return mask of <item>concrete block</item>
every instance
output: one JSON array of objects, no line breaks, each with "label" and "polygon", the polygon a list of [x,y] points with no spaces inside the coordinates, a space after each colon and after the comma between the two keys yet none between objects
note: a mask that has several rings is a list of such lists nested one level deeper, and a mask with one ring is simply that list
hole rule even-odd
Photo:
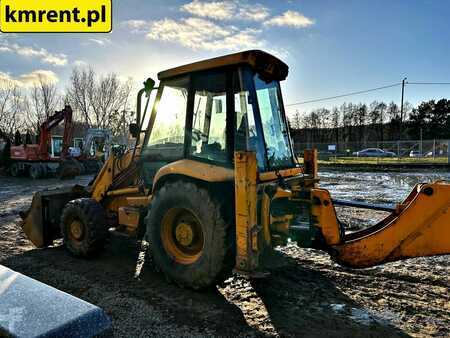
[{"label": "concrete block", "polygon": [[80,299],[0,265],[0,336],[4,335],[12,337],[77,337],[112,336],[111,321],[102,309]]}]

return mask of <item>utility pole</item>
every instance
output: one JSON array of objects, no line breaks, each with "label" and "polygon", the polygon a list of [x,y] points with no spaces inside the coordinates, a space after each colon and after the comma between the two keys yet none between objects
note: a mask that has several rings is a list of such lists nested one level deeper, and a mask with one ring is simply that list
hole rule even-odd
[{"label": "utility pole", "polygon": [[405,77],[402,81],[402,92],[401,99],[400,116],[400,125],[399,130],[400,128],[400,133],[399,137],[401,138],[402,132],[403,120],[403,116],[404,100],[404,96],[405,82],[406,84],[407,77]]},{"label": "utility pole", "polygon": [[423,130],[424,129],[420,128],[420,157],[423,157]]}]

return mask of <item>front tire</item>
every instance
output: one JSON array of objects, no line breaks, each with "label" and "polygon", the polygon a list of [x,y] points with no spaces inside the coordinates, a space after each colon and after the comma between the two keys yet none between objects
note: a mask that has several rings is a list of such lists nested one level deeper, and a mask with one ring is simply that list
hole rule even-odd
[{"label": "front tire", "polygon": [[87,258],[93,257],[99,254],[103,249],[109,233],[108,230],[106,214],[103,206],[93,199],[89,198],[81,198],[69,202],[64,209],[61,219],[61,231],[63,236],[64,244],[69,252],[75,256]]},{"label": "front tire", "polygon": [[173,281],[182,286],[197,289],[205,288],[220,283],[228,277],[234,264],[232,253],[232,246],[229,234],[229,226],[226,222],[220,205],[206,189],[202,188],[191,182],[178,181],[165,184],[158,192],[151,204],[149,214],[147,218],[147,235],[149,239],[154,262],[159,267],[169,280]]}]

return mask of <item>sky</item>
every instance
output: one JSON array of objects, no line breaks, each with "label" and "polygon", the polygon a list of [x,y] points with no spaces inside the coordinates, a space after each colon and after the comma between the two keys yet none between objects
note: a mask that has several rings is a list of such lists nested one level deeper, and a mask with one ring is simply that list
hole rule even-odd
[{"label": "sky", "polygon": [[[290,66],[289,76],[282,84],[285,105],[398,83],[406,76],[410,82],[450,82],[450,25],[448,21],[450,1],[436,0],[342,0],[215,1],[195,0],[175,1],[113,0],[113,31],[107,34],[0,34],[0,81],[8,79],[28,89],[39,75],[58,84],[61,91],[66,87],[73,67],[91,66],[97,73],[115,72],[125,79],[131,77],[137,88],[149,76],[155,79],[158,71],[203,59],[249,49],[262,49],[277,56]],[[400,103],[401,86],[333,100],[286,107],[289,115],[321,107],[329,108],[347,102],[369,103],[374,100]],[[424,100],[450,98],[450,86],[418,85],[406,85],[405,100],[415,105]]]}]

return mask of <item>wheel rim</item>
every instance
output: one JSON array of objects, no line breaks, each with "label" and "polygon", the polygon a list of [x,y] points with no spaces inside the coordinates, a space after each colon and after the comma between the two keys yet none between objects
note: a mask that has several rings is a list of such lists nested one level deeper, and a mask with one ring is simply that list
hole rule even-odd
[{"label": "wheel rim", "polygon": [[76,219],[72,221],[69,226],[69,234],[70,238],[76,241],[80,241],[83,239],[84,235],[84,227],[83,223]]},{"label": "wheel rim", "polygon": [[202,228],[199,219],[189,210],[182,208],[172,208],[163,217],[161,225],[161,237],[164,248],[169,255],[178,263],[187,265],[196,262],[200,257],[203,251],[204,239]]}]

